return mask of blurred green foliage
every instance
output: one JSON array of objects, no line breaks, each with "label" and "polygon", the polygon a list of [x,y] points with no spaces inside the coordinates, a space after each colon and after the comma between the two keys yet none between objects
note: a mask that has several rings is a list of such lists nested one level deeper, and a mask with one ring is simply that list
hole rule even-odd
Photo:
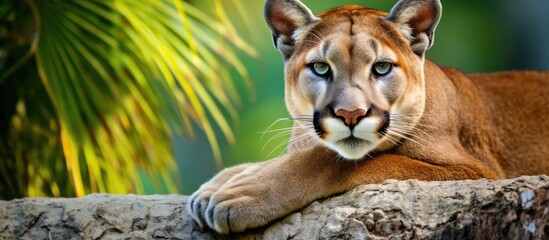
[{"label": "blurred green foliage", "polygon": [[232,69],[240,79],[239,84],[250,89],[247,71],[234,52],[239,51],[253,56],[256,52],[238,35],[227,16],[226,11],[233,11],[237,3],[230,1],[212,0],[197,2],[178,0],[147,1],[143,0],[85,1],[27,0],[23,1],[4,1],[0,4],[1,36],[0,57],[0,125],[0,199],[27,196],[81,196],[91,192],[128,193],[145,193],[147,185],[160,192],[177,192],[177,173],[170,146],[172,131],[178,134],[193,135],[198,128],[205,134],[211,151],[220,164],[220,149],[214,126],[228,142],[234,141],[234,135],[226,118],[236,118],[236,108],[240,103],[235,80],[231,75]]}]

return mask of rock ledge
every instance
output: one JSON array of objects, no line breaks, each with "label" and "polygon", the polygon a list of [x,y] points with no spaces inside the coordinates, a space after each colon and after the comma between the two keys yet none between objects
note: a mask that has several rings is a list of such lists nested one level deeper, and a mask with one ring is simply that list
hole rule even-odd
[{"label": "rock ledge", "polygon": [[437,182],[425,182],[413,180],[403,181],[390,180],[378,185],[365,185],[345,194],[314,202],[307,207],[264,228],[255,230],[236,236],[223,236],[198,228],[185,211],[187,196],[171,195],[157,195],[145,196],[94,194],[78,199],[29,198],[0,202],[0,239],[236,239],[385,239],[389,238],[400,239],[549,239],[549,176],[542,175],[495,181],[482,180]]}]

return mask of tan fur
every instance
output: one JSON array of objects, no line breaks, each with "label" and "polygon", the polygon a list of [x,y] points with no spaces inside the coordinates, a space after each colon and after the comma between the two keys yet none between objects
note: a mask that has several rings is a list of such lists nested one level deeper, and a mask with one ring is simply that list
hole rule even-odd
[{"label": "tan fur", "polygon": [[[238,232],[263,225],[305,206],[314,200],[349,190],[361,184],[380,183],[387,179],[452,180],[485,178],[492,179],[549,173],[549,72],[508,72],[466,75],[454,69],[442,68],[425,59],[423,54],[433,43],[435,27],[440,16],[441,9],[439,0],[401,0],[389,14],[357,6],[348,6],[329,10],[315,17],[298,0],[267,0],[266,7],[267,22],[273,31],[276,46],[286,58],[286,103],[291,116],[304,117],[309,121],[296,120],[289,153],[265,162],[235,166],[223,171],[192,195],[188,207],[189,212],[198,223],[222,233]],[[310,62],[321,61],[330,65],[331,79],[323,79],[311,73]],[[394,66],[390,74],[381,77],[371,73],[374,62],[393,61]],[[357,139],[339,141],[348,132]],[[315,129],[311,127],[314,112]]]}]

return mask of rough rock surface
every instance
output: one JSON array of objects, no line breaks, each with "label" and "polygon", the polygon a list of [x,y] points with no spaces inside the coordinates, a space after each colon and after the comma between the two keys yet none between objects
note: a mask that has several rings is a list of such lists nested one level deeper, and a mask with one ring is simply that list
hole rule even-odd
[{"label": "rough rock surface", "polygon": [[532,176],[514,179],[495,181],[484,180],[439,182],[403,181],[390,180],[378,185],[365,185],[345,194],[314,202],[300,211],[292,214],[264,228],[255,230],[236,236],[221,236],[207,230],[200,230],[187,214],[184,208],[188,197],[175,195],[149,196],[95,194],[77,199],[28,198],[9,201],[0,201],[0,239],[236,239],[429,239],[549,239],[549,176]]}]

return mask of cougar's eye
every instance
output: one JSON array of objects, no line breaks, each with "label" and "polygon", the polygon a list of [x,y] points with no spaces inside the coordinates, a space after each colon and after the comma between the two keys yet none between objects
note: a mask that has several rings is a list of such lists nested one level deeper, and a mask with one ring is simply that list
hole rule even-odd
[{"label": "cougar's eye", "polygon": [[309,66],[312,72],[316,75],[322,77],[327,77],[330,73],[330,67],[327,63],[319,62],[315,62],[311,64]]},{"label": "cougar's eye", "polygon": [[384,76],[388,74],[392,71],[393,66],[394,65],[388,62],[379,62],[374,64],[372,69],[373,73],[377,76]]}]

